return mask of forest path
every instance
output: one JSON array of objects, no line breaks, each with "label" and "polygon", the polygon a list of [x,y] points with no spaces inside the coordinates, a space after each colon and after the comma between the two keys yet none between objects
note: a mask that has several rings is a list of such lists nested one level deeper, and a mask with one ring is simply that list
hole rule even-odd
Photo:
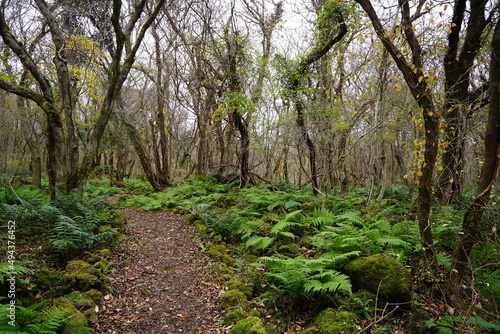
[{"label": "forest path", "polygon": [[143,211],[139,209],[123,209],[122,213],[129,223],[125,233],[127,241],[118,248],[113,257],[114,269],[109,275],[113,292],[106,296],[100,308],[98,320],[93,327],[97,333],[137,334],[172,333],[195,333],[204,334],[221,333],[218,326],[220,311],[218,300],[221,289],[208,275],[211,266],[209,257],[200,251],[201,236],[178,215],[165,211]]}]

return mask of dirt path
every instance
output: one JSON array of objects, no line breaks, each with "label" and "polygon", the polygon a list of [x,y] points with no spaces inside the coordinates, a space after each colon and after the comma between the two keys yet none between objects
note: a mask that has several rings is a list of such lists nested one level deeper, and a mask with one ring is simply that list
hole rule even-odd
[{"label": "dirt path", "polygon": [[210,259],[200,251],[199,235],[180,216],[164,211],[145,211],[134,209],[126,209],[122,211],[129,224],[126,233],[128,240],[123,246],[124,250],[116,253],[113,260],[115,270],[109,275],[113,292],[106,296],[99,310],[99,318],[93,329],[98,333],[112,333],[121,334],[142,333],[146,334],[161,333],[197,333],[202,334],[221,333],[218,328],[220,309],[218,305],[218,299],[221,289],[207,274],[210,269]]}]

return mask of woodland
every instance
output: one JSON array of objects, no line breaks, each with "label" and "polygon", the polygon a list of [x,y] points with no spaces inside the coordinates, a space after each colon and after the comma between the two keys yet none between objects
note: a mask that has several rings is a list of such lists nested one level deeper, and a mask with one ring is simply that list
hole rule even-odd
[{"label": "woodland", "polygon": [[[164,214],[167,209],[200,235],[200,250],[214,263],[207,276],[222,287],[220,333],[500,333],[500,238],[498,230],[500,195],[497,178],[500,161],[500,28],[498,0],[93,0],[0,0],[0,191],[0,226],[4,262],[0,263],[0,332],[5,333],[97,333],[98,306],[114,287],[109,278],[116,255],[127,251],[129,225],[120,211],[133,209]],[[7,323],[13,311],[17,325]],[[16,286],[17,295],[11,296],[10,286]]]}]

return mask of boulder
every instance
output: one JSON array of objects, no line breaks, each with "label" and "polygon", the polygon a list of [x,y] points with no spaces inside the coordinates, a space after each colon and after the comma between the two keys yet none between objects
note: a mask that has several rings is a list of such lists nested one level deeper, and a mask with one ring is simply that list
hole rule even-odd
[{"label": "boulder", "polygon": [[349,263],[345,268],[346,273],[349,275],[355,288],[367,290],[377,296],[377,306],[383,308],[387,302],[399,304],[401,308],[408,309],[411,298],[411,277],[409,271],[401,264],[391,257],[381,254],[359,258]]}]

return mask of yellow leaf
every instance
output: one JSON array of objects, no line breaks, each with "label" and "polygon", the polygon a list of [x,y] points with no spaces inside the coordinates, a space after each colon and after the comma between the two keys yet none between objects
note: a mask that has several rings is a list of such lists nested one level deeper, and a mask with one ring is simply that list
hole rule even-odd
[{"label": "yellow leaf", "polygon": [[400,86],[398,83],[395,87],[396,91],[401,92],[402,90],[401,84]]},{"label": "yellow leaf", "polygon": [[420,170],[418,173],[417,171],[417,176],[421,177],[423,174],[422,170],[421,172]]},{"label": "yellow leaf", "polygon": [[418,180],[417,180],[413,183],[418,186],[420,185],[420,181]]}]

